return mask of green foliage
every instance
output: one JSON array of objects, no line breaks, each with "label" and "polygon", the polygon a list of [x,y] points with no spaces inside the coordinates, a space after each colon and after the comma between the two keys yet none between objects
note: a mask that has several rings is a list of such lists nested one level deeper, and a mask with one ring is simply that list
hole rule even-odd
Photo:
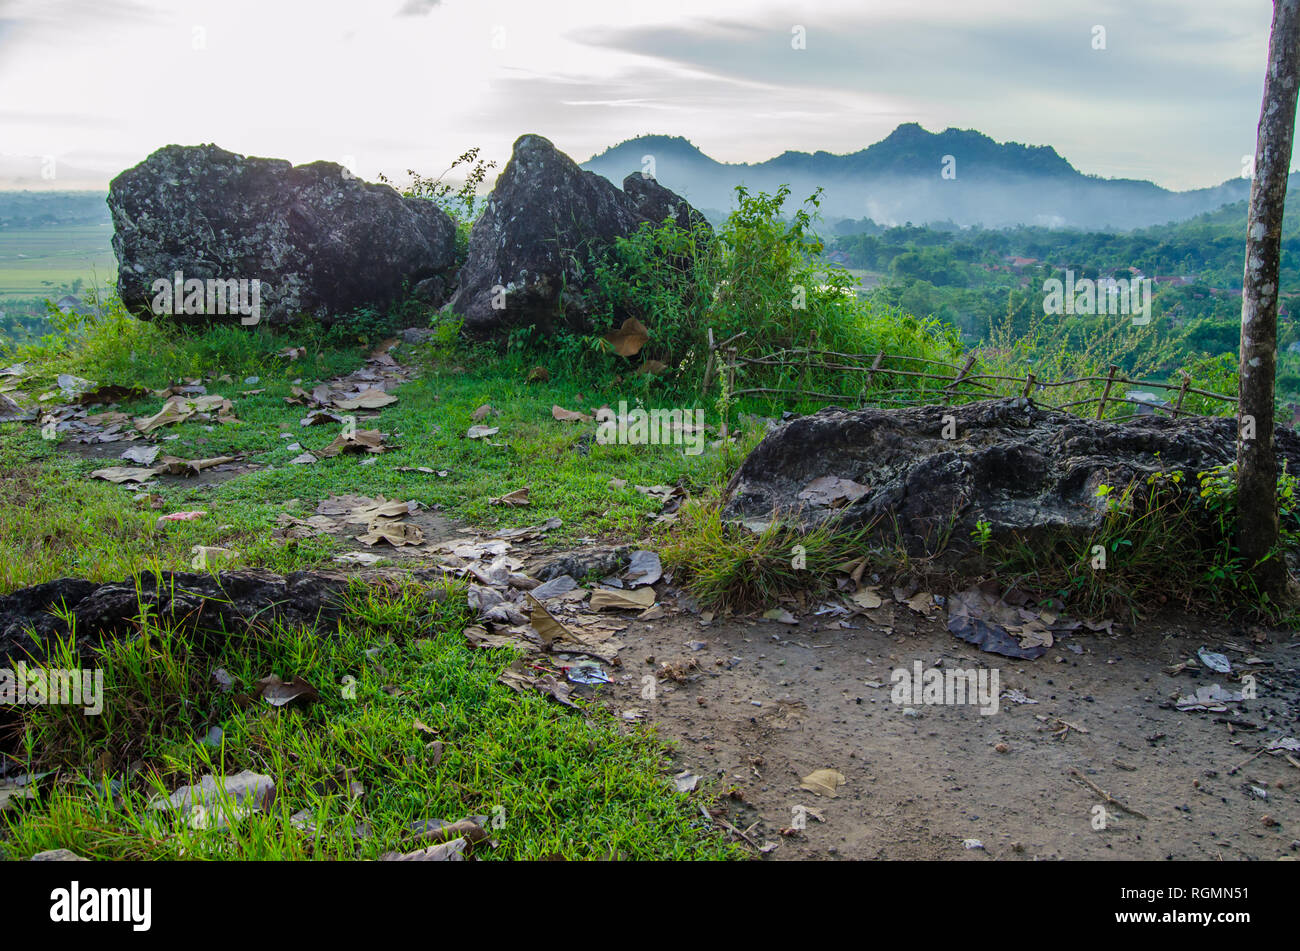
[{"label": "green foliage", "polygon": [[[616,242],[610,254],[595,266],[598,308],[612,328],[630,317],[638,319],[649,329],[650,340],[636,360],[657,360],[674,369],[679,386],[699,387],[704,370],[709,329],[718,343],[737,336],[746,351],[754,354],[799,347],[849,352],[875,352],[882,348],[934,359],[950,358],[958,352],[957,338],[933,320],[909,318],[893,308],[876,307],[857,298],[851,273],[820,258],[824,246],[812,229],[820,195],[815,194],[788,217],[783,214],[790,190],[783,186],[774,195],[737,188],[737,207],[715,234],[701,224],[686,230],[671,222],[643,226],[637,233]],[[793,374],[807,388],[834,388],[834,392],[851,392],[854,385],[840,374],[807,370]],[[788,371],[748,369],[736,388],[787,385],[793,378]],[[592,368],[612,358],[602,356],[602,349],[562,340],[558,346],[565,356]]]},{"label": "green foliage", "polygon": [[[1288,609],[1270,600],[1254,581],[1260,564],[1246,564],[1237,545],[1236,463],[1195,474],[1194,480],[1181,471],[1160,472],[1124,486],[1100,485],[1097,494],[1105,508],[1101,526],[1092,537],[1080,540],[1042,538],[997,546],[1003,575],[1022,575],[1034,589],[1054,591],[1068,607],[1092,615],[1124,610],[1136,618],[1140,609],[1175,600],[1185,608],[1241,609],[1252,615],[1278,621]],[[1297,478],[1284,469],[1278,480],[1280,542],[1266,559],[1282,558],[1300,544],[1300,514],[1296,506]]]},{"label": "green foliage", "polygon": [[850,564],[866,556],[883,565],[889,557],[868,542],[871,526],[847,532],[830,523],[806,530],[776,515],[758,531],[725,521],[717,504],[694,504],[683,508],[677,531],[662,549],[663,557],[701,603],[721,609],[744,610],[778,607],[781,598],[803,592],[815,594],[833,588],[836,577]]},{"label": "green foliage", "polygon": [[[19,749],[28,769],[59,769],[39,784],[38,797],[19,802],[0,817],[7,852],[12,858],[61,847],[93,859],[375,859],[387,851],[411,851],[428,843],[410,829],[429,820],[488,815],[498,847],[478,849],[479,860],[616,857],[631,859],[721,859],[741,856],[698,816],[707,794],[688,799],[675,792],[664,770],[669,750],[651,729],[631,731],[596,702],[575,713],[531,690],[517,694],[497,680],[517,656],[510,650],[471,650],[463,632],[470,620],[462,587],[436,590],[405,582],[374,588],[357,582],[347,593],[346,620],[335,630],[315,631],[268,621],[258,632],[205,635],[158,621],[142,606],[140,629],[130,637],[108,641],[96,657],[104,678],[103,713],[87,717],[78,706],[47,704],[18,709]],[[152,800],[209,773],[228,777],[246,768],[271,776],[277,791],[266,809],[217,829],[150,808]],[[278,708],[245,696],[257,681],[269,675],[304,679],[319,690],[319,699]],[[48,668],[84,666],[70,638],[44,663]],[[213,678],[213,670],[224,669],[238,686],[226,692]],[[220,740],[206,739],[213,725],[221,729]]]}]

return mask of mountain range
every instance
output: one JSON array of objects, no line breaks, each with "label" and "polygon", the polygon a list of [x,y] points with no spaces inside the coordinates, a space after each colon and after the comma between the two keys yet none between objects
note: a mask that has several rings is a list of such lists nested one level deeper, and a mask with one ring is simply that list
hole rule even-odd
[{"label": "mountain range", "polygon": [[652,166],[655,178],[715,219],[734,207],[737,184],[771,193],[782,184],[790,186],[794,203],[823,188],[821,213],[829,222],[867,218],[885,225],[941,223],[994,228],[1023,225],[1092,229],[1125,230],[1183,220],[1249,197],[1250,179],[1234,178],[1212,187],[1176,192],[1143,180],[1102,178],[1081,173],[1051,147],[998,142],[977,131],[950,128],[937,134],[911,123],[898,126],[888,137],[866,148],[847,154],[789,151],[760,163],[722,163],[708,156],[684,137],[646,135],[622,142],[595,155],[581,166],[619,184],[627,174]]}]

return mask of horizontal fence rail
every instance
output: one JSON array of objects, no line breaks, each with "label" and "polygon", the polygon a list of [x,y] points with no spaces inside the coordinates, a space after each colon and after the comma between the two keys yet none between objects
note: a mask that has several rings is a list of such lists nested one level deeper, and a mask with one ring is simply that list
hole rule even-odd
[{"label": "horizontal fence rail", "polygon": [[[1031,373],[1021,377],[976,371],[977,355],[971,355],[961,366],[927,358],[879,352],[875,354],[851,354],[807,348],[789,348],[755,356],[742,353],[736,343],[743,333],[716,343],[710,329],[704,389],[708,389],[716,373],[723,378],[732,397],[759,396],[788,399],[822,399],[837,403],[901,406],[924,405],[941,398],[948,403],[1015,395],[1026,397],[1060,388],[1101,386],[1100,395],[1055,404],[1034,398],[1035,404],[1048,409],[1067,411],[1096,404],[1095,419],[1103,418],[1107,408],[1127,403],[1149,411],[1108,418],[1116,421],[1163,413],[1174,417],[1208,415],[1184,409],[1186,397],[1193,395],[1235,407],[1238,398],[1192,386],[1188,375],[1181,371],[1179,382],[1163,382],[1128,378],[1112,363],[1106,376],[1089,375],[1060,380],[1041,380]],[[862,384],[856,393],[828,393],[793,385],[735,388],[735,371],[745,367],[788,370],[803,374],[831,372],[862,375]],[[1113,394],[1115,386],[1127,386],[1176,394],[1168,401],[1160,403]],[[914,387],[872,388],[880,379],[942,384],[920,392]]]}]

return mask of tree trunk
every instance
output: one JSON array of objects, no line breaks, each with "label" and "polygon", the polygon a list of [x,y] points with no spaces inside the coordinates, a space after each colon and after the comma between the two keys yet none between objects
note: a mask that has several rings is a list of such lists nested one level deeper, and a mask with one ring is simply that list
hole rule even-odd
[{"label": "tree trunk", "polygon": [[1278,543],[1277,466],[1274,449],[1274,399],[1280,243],[1300,76],[1300,0],[1275,0],[1266,80],[1257,137],[1254,173],[1250,197],[1244,278],[1239,377],[1238,437],[1237,441],[1239,549],[1262,592],[1276,596],[1285,588],[1286,566],[1280,557],[1267,558]]}]

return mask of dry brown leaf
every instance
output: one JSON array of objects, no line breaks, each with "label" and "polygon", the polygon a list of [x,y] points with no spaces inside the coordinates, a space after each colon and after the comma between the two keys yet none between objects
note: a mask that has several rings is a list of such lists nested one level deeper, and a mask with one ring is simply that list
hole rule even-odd
[{"label": "dry brown leaf", "polygon": [[552,415],[555,420],[565,422],[589,422],[593,421],[594,417],[580,412],[568,410],[557,405],[553,405],[552,410]]},{"label": "dry brown leaf", "polygon": [[378,430],[360,430],[350,433],[342,433],[338,436],[328,445],[322,449],[314,451],[316,456],[328,458],[342,453],[365,453],[376,454],[385,452],[386,448],[382,445],[383,439],[382,433]]},{"label": "dry brown leaf", "polygon": [[655,590],[649,586],[630,590],[598,588],[592,590],[590,604],[592,610],[601,610],[606,608],[634,610],[644,610],[652,606],[656,599]]},{"label": "dry brown leaf", "polygon": [[331,402],[334,407],[345,410],[370,409],[376,409],[389,405],[398,401],[398,397],[382,390],[371,388],[362,391],[353,397],[345,398],[336,398]]},{"label": "dry brown leaf", "polygon": [[623,323],[621,328],[617,330],[612,330],[603,335],[603,339],[611,346],[618,355],[625,357],[635,357],[649,340],[648,330],[638,319],[629,317]]},{"label": "dry brown leaf", "polygon": [[827,768],[817,770],[803,778],[799,788],[821,795],[832,797],[837,795],[837,788],[847,782],[843,774],[836,770]]},{"label": "dry brown leaf", "polygon": [[161,427],[184,421],[198,413],[217,411],[219,421],[233,420],[231,413],[232,404],[222,396],[213,394],[190,397],[177,395],[169,397],[155,416],[138,418],[135,422],[135,428],[141,432],[147,433]]},{"label": "dry brown leaf", "polygon": [[545,608],[541,602],[530,594],[526,595],[530,608],[530,624],[541,640],[544,645],[548,650],[556,639],[567,639],[581,644],[580,639],[575,636]]},{"label": "dry brown leaf", "polygon": [[402,517],[414,513],[416,503],[398,500],[388,501],[381,496],[376,499],[343,496],[337,499],[338,504],[330,504],[334,499],[324,501],[316,508],[317,514],[345,514],[347,522],[368,525],[377,519]]},{"label": "dry brown leaf", "polygon": [[850,599],[861,608],[868,609],[873,609],[878,608],[883,604],[883,600],[877,588],[873,587],[867,587],[861,589],[850,595]]},{"label": "dry brown leaf", "polygon": [[259,697],[272,706],[280,707],[300,698],[310,701],[319,700],[319,694],[316,688],[300,676],[295,676],[287,682],[273,674],[258,681],[254,693],[254,697]]},{"label": "dry brown leaf", "polygon": [[384,542],[395,547],[423,544],[424,538],[423,532],[419,527],[410,523],[380,519],[370,524],[366,533],[357,537],[357,540],[369,546]]},{"label": "dry brown leaf", "polygon": [[520,507],[530,505],[529,494],[530,490],[528,485],[522,488],[509,493],[500,497],[493,497],[489,499],[489,504],[494,505],[502,505],[512,507]]},{"label": "dry brown leaf", "polygon": [[144,482],[155,477],[158,473],[152,468],[130,467],[110,467],[91,471],[91,478],[105,480],[117,484],[129,482]]}]

